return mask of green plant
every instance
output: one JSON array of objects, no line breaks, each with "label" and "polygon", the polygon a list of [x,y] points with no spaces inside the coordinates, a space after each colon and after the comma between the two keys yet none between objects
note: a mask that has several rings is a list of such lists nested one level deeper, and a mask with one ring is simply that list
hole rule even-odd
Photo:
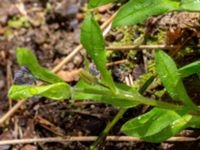
[{"label": "green plant", "polygon": [[[39,65],[35,57],[31,51],[24,48],[17,48],[17,60],[20,65],[28,67],[34,76],[49,85],[36,86],[28,85],[13,85],[10,89],[8,94],[11,99],[25,99],[37,95],[56,100],[73,99],[77,99],[82,100],[89,99],[98,101],[113,105],[121,108],[120,112],[111,124],[104,130],[103,135],[106,135],[112,127],[115,124],[128,108],[135,107],[141,104],[145,104],[153,106],[155,107],[153,109],[146,113],[130,120],[123,125],[121,131],[128,135],[141,138],[149,142],[161,142],[176,134],[187,127],[200,128],[200,107],[194,104],[188,95],[183,84],[182,79],[191,75],[199,73],[200,61],[196,61],[179,69],[178,70],[174,61],[171,57],[161,50],[155,50],[155,56],[156,70],[166,90],[173,100],[178,102],[178,104],[171,103],[163,101],[155,100],[145,97],[141,94],[148,86],[154,78],[150,78],[149,80],[139,91],[123,84],[115,83],[106,67],[106,53],[105,46],[101,30],[98,24],[90,14],[84,20],[81,30],[81,42],[87,52],[91,57],[97,68],[101,74],[101,79],[98,79],[90,74],[86,69],[81,72],[81,79],[75,86],[71,86],[64,82],[58,77],[49,71]],[[124,24],[133,24],[138,23],[150,16],[174,10],[188,9],[193,10],[190,6],[194,5],[195,2],[199,5],[199,1],[188,1],[156,0],[156,2],[151,0],[147,1],[143,0],[131,0],[121,8],[118,15],[114,21],[113,26]],[[91,5],[94,6],[98,6],[112,1],[99,0],[98,3]],[[128,5],[134,9],[134,14],[131,9],[127,9]],[[123,13],[129,13],[128,17],[124,17]],[[150,2],[153,2],[153,7],[149,6]],[[194,11],[199,10],[194,6]],[[91,4],[94,1],[90,1]]]},{"label": "green plant", "polygon": [[200,11],[200,4],[199,0],[129,0],[129,2],[127,3],[122,7],[120,9],[112,24],[114,28],[115,27],[121,25],[131,25],[139,23],[141,23],[146,19],[151,16],[166,13],[172,11]]},{"label": "green plant", "polygon": [[14,17],[8,21],[8,26],[12,28],[19,28],[26,27],[30,27],[30,23],[27,19],[26,17],[22,17],[16,18],[18,17]]}]

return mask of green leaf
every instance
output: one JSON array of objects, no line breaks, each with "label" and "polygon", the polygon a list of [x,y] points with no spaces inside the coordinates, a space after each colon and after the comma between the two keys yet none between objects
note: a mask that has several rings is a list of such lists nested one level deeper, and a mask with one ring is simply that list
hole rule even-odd
[{"label": "green leaf", "polygon": [[34,54],[29,50],[25,48],[17,48],[17,60],[19,64],[19,65],[24,66],[26,66],[31,72],[35,77],[39,79],[50,83],[63,82],[65,82],[53,73],[45,68],[40,66]]},{"label": "green leaf", "polygon": [[89,3],[89,8],[93,8],[103,5],[110,3],[112,3],[116,1],[117,0],[90,0]]},{"label": "green leaf", "polygon": [[164,141],[173,136],[174,136],[183,130],[183,129],[188,127],[188,123],[191,119],[191,115],[185,115],[180,118],[174,121],[168,126],[158,133],[154,135],[147,137],[144,138],[145,141],[150,142],[159,143]]},{"label": "green leaf", "polygon": [[182,10],[193,11],[200,11],[200,1],[198,0],[181,0],[181,6],[180,6]]},{"label": "green leaf", "polygon": [[191,119],[191,116],[186,116],[182,117],[177,113],[175,111],[158,108],[154,108],[149,112],[145,114],[131,120],[130,120],[123,125],[121,129],[124,133],[130,136],[137,137],[144,139],[145,141],[152,142],[161,142],[176,134],[186,127],[187,122]]},{"label": "green leaf", "polygon": [[45,86],[30,86],[14,85],[11,87],[8,94],[9,98],[14,99],[12,100],[24,99],[29,98],[35,96],[41,96],[56,100],[61,100],[69,98],[71,94],[70,95],[71,91],[70,86],[68,84],[61,82],[59,83],[57,83]]},{"label": "green leaf", "polygon": [[156,69],[159,76],[164,86],[171,97],[175,100],[183,101],[183,102],[189,106],[194,106],[194,105],[187,93],[184,86],[180,76],[179,75],[178,70],[175,63],[171,57],[164,52],[160,50],[156,50],[155,57]]},{"label": "green leaf", "polygon": [[184,78],[185,77],[189,76],[193,74],[197,74],[200,73],[200,61],[196,61],[194,62],[189,64],[179,69],[179,72],[180,76]]},{"label": "green leaf", "polygon": [[179,8],[179,2],[178,2],[171,0],[131,0],[121,8],[114,20],[112,26],[115,27],[121,25],[133,25],[138,23],[142,23],[143,21],[151,16],[156,15],[162,14],[173,10],[178,10]]},{"label": "green leaf", "polygon": [[200,128],[200,116],[192,116],[192,117],[188,123],[187,126],[189,127],[196,128]]},{"label": "green leaf", "polygon": [[87,16],[84,21],[81,28],[81,42],[83,46],[86,50],[88,54],[90,54],[91,57],[96,65],[97,68],[100,72],[102,77],[102,81],[115,92],[116,92],[116,89],[113,80],[109,71],[107,70],[106,65],[106,55],[104,39],[103,40],[102,32],[98,24],[91,16]]},{"label": "green leaf", "polygon": [[122,128],[122,131],[127,134],[132,136],[139,137],[144,137],[153,135],[161,131],[165,128],[172,122],[180,118],[180,116],[174,111],[163,109],[158,108],[154,108],[149,112],[145,114],[131,120],[125,123]]},{"label": "green leaf", "polygon": [[[87,100],[85,99],[97,101],[105,103],[114,105],[115,106],[125,108],[129,108],[133,107],[137,105],[137,103],[133,101],[125,99],[121,99],[117,97],[113,96],[112,97],[112,92],[110,92],[110,90],[102,86],[89,84],[85,82],[82,80],[81,80],[76,84],[75,88],[83,88],[88,91],[89,90],[94,89],[98,90],[102,92],[111,93],[111,97],[110,95],[109,97],[102,94],[92,94],[84,92],[73,92],[72,99],[79,100]],[[125,90],[130,91],[136,95],[138,95],[137,91],[136,91],[131,88],[124,85],[117,84],[116,86],[120,88],[121,89],[127,89]]]}]

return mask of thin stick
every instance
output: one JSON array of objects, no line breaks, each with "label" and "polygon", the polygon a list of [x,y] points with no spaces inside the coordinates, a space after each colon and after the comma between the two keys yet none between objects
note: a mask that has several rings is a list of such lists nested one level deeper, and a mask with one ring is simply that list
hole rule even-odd
[{"label": "thin stick", "polygon": [[158,48],[163,49],[170,49],[175,48],[178,46],[170,45],[171,46],[167,45],[123,45],[125,46],[111,47],[107,47],[105,48],[109,51],[115,51],[128,50],[137,49],[141,50],[146,49],[154,49]]},{"label": "thin stick", "polygon": [[[35,143],[44,142],[42,143],[59,142],[77,142],[75,141],[84,142],[91,142],[96,140],[97,138],[97,136],[69,136],[65,138],[56,137],[44,138],[38,138],[26,139],[22,139],[8,140],[0,141],[0,145],[13,145],[20,144]],[[139,138],[135,137],[125,136],[107,136],[106,141],[121,142],[142,142],[143,140]],[[187,137],[172,137],[165,141],[166,142],[190,142],[199,140],[199,138]]]},{"label": "thin stick", "polygon": [[84,46],[80,45],[77,47],[65,58],[56,66],[55,67],[52,71],[55,73],[56,73],[66,64],[70,61],[71,61],[72,58],[79,52],[80,52],[80,51],[83,47]]},{"label": "thin stick", "polygon": [[108,67],[115,65],[117,65],[122,64],[127,62],[127,60],[125,59],[123,60],[121,60],[108,63],[105,65]]},{"label": "thin stick", "polygon": [[[11,66],[12,64],[10,60],[8,60],[7,63],[6,72],[7,86],[7,91],[9,89],[12,84],[13,79],[12,75]],[[13,108],[12,107],[12,101],[9,97],[8,99],[9,105],[9,109]]]},{"label": "thin stick", "polygon": [[[52,72],[56,73],[57,72],[67,63],[84,47],[81,44],[77,47],[64,59],[56,66],[52,69]],[[3,123],[12,115],[18,110],[21,106],[22,105],[27,101],[25,100],[21,100],[19,101],[18,101],[16,105],[9,110],[4,116],[0,118],[0,125],[1,127]],[[108,20],[101,25],[101,29],[103,30],[104,29],[108,26],[109,29],[111,27],[109,26],[114,18],[117,12],[115,12]]]},{"label": "thin stick", "polygon": [[[140,50],[147,49],[165,49],[163,50],[175,49],[181,46],[179,45],[138,45],[140,46],[136,45],[126,45],[122,46],[112,47],[107,47],[105,48],[109,51],[121,51],[128,50],[126,51],[136,49]],[[200,46],[196,45],[198,46],[188,46],[191,47],[199,48]]]},{"label": "thin stick", "polygon": [[17,102],[17,104],[12,107],[13,108],[9,110],[4,116],[0,118],[0,126],[13,114],[18,110],[16,109],[18,109],[27,101],[25,100],[21,100]]}]

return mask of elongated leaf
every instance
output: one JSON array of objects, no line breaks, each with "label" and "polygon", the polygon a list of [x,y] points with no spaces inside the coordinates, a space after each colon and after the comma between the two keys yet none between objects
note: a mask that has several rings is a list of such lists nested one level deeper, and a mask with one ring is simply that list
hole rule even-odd
[{"label": "elongated leaf", "polygon": [[[112,96],[112,95],[108,97],[109,96],[105,96],[102,94],[92,94],[84,92],[74,92],[72,96],[72,99],[79,100],[92,100],[101,102],[114,105],[115,106],[125,108],[129,108],[133,107],[137,105],[137,103],[133,101],[125,99],[121,99],[117,97]],[[104,92],[104,91],[107,92],[113,93],[109,91],[110,90],[106,88],[98,85],[95,85],[89,84],[81,80],[81,81],[77,82],[79,83],[74,87],[77,88],[84,88],[86,90],[95,89]],[[131,91],[133,94],[138,95],[137,91],[135,91],[131,88],[124,85],[115,85],[117,86],[121,89],[126,89],[127,91]]]},{"label": "elongated leaf", "polygon": [[71,92],[70,86],[68,84],[61,82],[59,83],[57,83],[45,86],[31,86],[13,85],[10,89],[8,95],[10,99],[16,100],[29,98],[35,96],[41,96],[56,100],[61,100],[69,98],[71,94],[70,92]]},{"label": "elongated leaf", "polygon": [[45,68],[40,66],[34,54],[29,50],[25,48],[17,48],[17,60],[19,64],[19,65],[24,66],[26,66],[31,72],[35,77],[39,79],[50,83],[63,82],[65,82],[53,73]]},{"label": "elongated leaf", "polygon": [[127,134],[132,136],[139,137],[144,137],[153,135],[161,131],[165,128],[172,122],[180,118],[180,117],[176,112],[169,110],[157,108],[154,108],[154,109],[147,113],[131,120],[125,123],[122,128],[122,131]]},{"label": "elongated leaf", "polygon": [[150,142],[159,143],[164,141],[173,136],[174,136],[183,130],[183,129],[188,127],[188,123],[191,119],[191,115],[184,115],[184,116],[179,119],[178,119],[174,121],[168,126],[158,133],[154,135],[150,136],[144,138],[145,141]]},{"label": "elongated leaf", "polygon": [[180,76],[184,78],[185,77],[189,76],[193,74],[197,74],[200,73],[200,61],[196,61],[194,62],[189,64],[179,69],[179,72]]},{"label": "elongated leaf", "polygon": [[85,19],[81,28],[81,42],[85,49],[86,49],[87,53],[89,53],[97,67],[97,68],[100,72],[102,77],[102,81],[115,92],[116,92],[116,88],[115,88],[113,80],[111,76],[111,75],[106,68],[106,56],[104,38],[103,40],[102,32],[98,24],[91,16],[87,16]]},{"label": "elongated leaf", "polygon": [[156,68],[156,69],[161,80],[163,84],[167,91],[174,100],[177,100],[182,101],[186,104],[190,106],[194,106],[186,91],[180,76],[179,75],[178,70],[175,63],[171,57],[164,52],[160,50],[156,50],[155,56]]},{"label": "elongated leaf", "polygon": [[103,5],[117,1],[115,0],[90,0],[89,3],[89,8],[93,8]]},{"label": "elongated leaf", "polygon": [[181,8],[182,10],[193,11],[200,11],[200,1],[198,0],[181,0]]},{"label": "elongated leaf", "polygon": [[187,126],[190,127],[195,128],[199,128],[200,130],[200,116],[194,116],[194,114],[188,123]]},{"label": "elongated leaf", "polygon": [[122,126],[121,131],[130,136],[137,137],[144,139],[145,141],[152,142],[161,142],[174,135],[181,131],[182,129],[186,127],[187,122],[191,119],[191,116],[185,116],[183,117],[174,111],[163,109],[158,108],[154,108],[149,112],[145,114],[131,120],[127,122]]},{"label": "elongated leaf", "polygon": [[168,12],[174,10],[178,10],[179,8],[179,2],[178,2],[171,0],[131,0],[121,8],[114,20],[112,26],[115,27],[121,25],[132,25],[143,22],[143,21],[151,16],[156,15],[157,15]]}]

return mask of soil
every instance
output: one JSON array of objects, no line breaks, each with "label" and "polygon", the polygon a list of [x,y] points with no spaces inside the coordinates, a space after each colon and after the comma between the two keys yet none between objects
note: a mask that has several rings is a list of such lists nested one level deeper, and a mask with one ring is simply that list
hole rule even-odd
[{"label": "soil", "polygon": [[[87,0],[27,0],[1,0],[0,5],[0,100],[0,116],[2,116],[9,110],[11,105],[14,106],[17,102],[9,100],[7,96],[8,90],[13,83],[13,79],[17,72],[20,68],[17,63],[15,54],[17,47],[26,47],[34,52],[42,66],[51,69],[55,66],[71,52],[79,43],[81,22],[84,18],[85,8]],[[119,109],[110,105],[89,101],[54,101],[43,98],[34,97],[28,100],[5,124],[0,126],[0,140],[42,137],[86,136],[98,136],[105,127],[107,123],[113,119]],[[193,43],[198,44],[199,32],[198,33],[199,24],[199,13],[191,15],[191,19],[187,16],[181,26],[179,21],[183,14],[174,13],[149,19],[142,27],[144,30],[137,29],[135,33],[132,33],[130,40],[128,44],[138,37],[142,33],[149,37],[155,36],[160,29],[167,33],[164,42],[175,44],[183,40],[179,37],[172,39],[169,37],[179,33],[182,37],[186,38],[193,32],[198,32],[192,39]],[[109,61],[115,61],[129,58],[129,63],[111,66],[114,79],[119,82],[125,82],[125,77],[131,75],[135,81],[138,77],[146,72],[144,59],[144,53],[139,52],[133,55],[127,52],[120,52],[115,54],[111,54]],[[159,149],[190,150],[200,149],[200,145],[198,142],[164,143],[155,144],[142,142],[105,142],[101,149],[129,150],[134,149],[138,150],[145,149]],[[51,143],[29,144],[6,145],[0,146],[0,150],[86,150],[92,142],[67,142],[65,143]],[[83,50],[73,58],[70,63],[65,65],[60,73],[63,78],[80,68],[84,66],[83,60],[84,50]],[[120,131],[121,125],[128,120],[142,113],[145,107],[141,106],[136,108],[128,110],[121,120],[115,126],[111,131],[109,135],[123,135]],[[127,35],[120,30],[112,29],[105,38],[107,45],[113,45],[117,42],[125,43]],[[108,19],[116,9],[113,5],[109,5],[104,7],[99,8],[96,13],[100,16],[99,23],[101,23]],[[198,137],[200,134],[199,130],[189,129],[180,134],[184,136]],[[189,88],[189,92],[196,102],[200,93],[199,88]],[[184,55],[184,59],[189,62],[199,59],[199,51],[196,56],[190,59],[192,54]],[[70,84],[75,84],[80,77],[67,77],[66,81],[70,82]],[[196,76],[191,82],[185,81],[186,85],[200,84],[196,82]],[[173,25],[166,20],[174,15],[176,19]],[[177,61],[181,62],[182,57],[178,57]],[[150,52],[148,57],[153,58]],[[134,62],[134,66],[129,65]]]}]

